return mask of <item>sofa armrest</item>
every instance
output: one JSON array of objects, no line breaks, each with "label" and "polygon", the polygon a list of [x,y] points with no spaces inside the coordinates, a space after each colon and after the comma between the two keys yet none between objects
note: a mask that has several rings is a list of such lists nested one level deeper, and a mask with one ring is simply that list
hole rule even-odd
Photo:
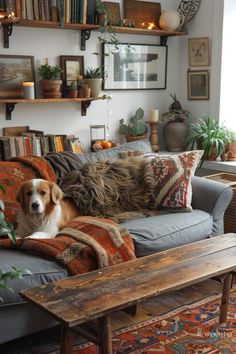
[{"label": "sofa armrest", "polygon": [[224,213],[230,202],[233,194],[232,188],[228,185],[200,177],[193,176],[192,181],[192,193],[193,191],[192,200],[192,205],[193,209],[199,209],[203,210],[207,212],[212,215],[213,221],[213,230],[212,235],[218,235],[224,233]]}]

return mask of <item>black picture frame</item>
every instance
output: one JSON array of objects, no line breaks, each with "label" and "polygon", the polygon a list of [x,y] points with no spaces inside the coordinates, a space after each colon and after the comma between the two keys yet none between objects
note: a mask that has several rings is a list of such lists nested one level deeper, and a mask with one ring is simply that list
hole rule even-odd
[{"label": "black picture frame", "polygon": [[35,88],[35,73],[34,56],[14,55],[0,55],[0,98],[23,98],[22,82],[33,82]]},{"label": "black picture frame", "polygon": [[168,47],[159,45],[133,44],[122,43],[118,45],[104,43],[103,46],[103,63],[104,71],[103,90],[132,90],[149,89],[153,90],[160,89],[166,89],[167,65],[167,57]]}]

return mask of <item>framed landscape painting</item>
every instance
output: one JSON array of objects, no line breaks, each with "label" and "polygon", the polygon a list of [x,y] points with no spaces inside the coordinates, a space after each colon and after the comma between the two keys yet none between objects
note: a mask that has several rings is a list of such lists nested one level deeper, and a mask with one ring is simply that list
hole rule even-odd
[{"label": "framed landscape painting", "polygon": [[62,79],[64,83],[68,86],[70,86],[72,81],[81,79],[80,77],[84,75],[84,57],[82,56],[60,56],[60,64],[62,68]]},{"label": "framed landscape painting", "polygon": [[207,70],[201,70],[191,71],[189,70],[187,75],[188,85],[188,99],[191,100],[209,100],[210,96],[210,89],[209,85],[210,85],[209,75],[209,71]]},{"label": "framed landscape painting", "polygon": [[166,89],[167,56],[167,46],[132,44],[131,45],[125,44],[120,44],[116,46],[112,44],[103,44],[103,61],[104,71],[103,90],[128,90],[151,89]]},{"label": "framed landscape painting", "polygon": [[10,55],[0,55],[0,98],[23,98],[22,82],[35,82],[34,57],[32,56]]}]

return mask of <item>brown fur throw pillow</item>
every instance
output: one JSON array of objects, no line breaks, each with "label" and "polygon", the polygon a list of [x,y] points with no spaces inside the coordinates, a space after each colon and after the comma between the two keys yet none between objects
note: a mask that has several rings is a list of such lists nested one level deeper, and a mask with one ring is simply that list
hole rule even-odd
[{"label": "brown fur throw pillow", "polygon": [[147,189],[145,181],[146,181],[145,174],[150,173],[149,160],[140,158],[130,158],[123,160],[118,160],[113,162],[105,161],[100,161],[92,163],[85,163],[79,170],[75,170],[67,174],[62,182],[61,187],[67,197],[72,198],[80,210],[86,215],[112,217],[119,220],[130,218],[127,212],[134,211],[144,213],[148,212],[145,209],[150,199],[150,195]]}]

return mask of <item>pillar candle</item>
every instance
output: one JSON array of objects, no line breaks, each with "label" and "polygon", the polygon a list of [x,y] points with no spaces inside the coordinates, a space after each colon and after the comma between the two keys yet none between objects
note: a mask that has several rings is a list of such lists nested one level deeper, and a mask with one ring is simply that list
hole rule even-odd
[{"label": "pillar candle", "polygon": [[23,91],[23,95],[25,99],[35,99],[34,82],[24,82],[22,83]]},{"label": "pillar candle", "polygon": [[159,114],[159,110],[150,110],[150,114],[149,119],[150,122],[156,123],[158,122]]}]

